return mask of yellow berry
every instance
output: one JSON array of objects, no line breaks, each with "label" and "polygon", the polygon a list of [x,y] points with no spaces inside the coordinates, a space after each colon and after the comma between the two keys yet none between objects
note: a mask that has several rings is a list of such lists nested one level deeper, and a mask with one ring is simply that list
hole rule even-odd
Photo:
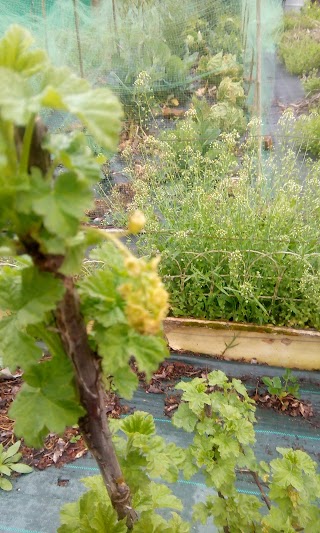
[{"label": "yellow berry", "polygon": [[146,220],[144,215],[140,210],[136,210],[130,217],[128,223],[128,229],[129,233],[134,234],[136,234],[140,232],[144,227],[146,223]]}]

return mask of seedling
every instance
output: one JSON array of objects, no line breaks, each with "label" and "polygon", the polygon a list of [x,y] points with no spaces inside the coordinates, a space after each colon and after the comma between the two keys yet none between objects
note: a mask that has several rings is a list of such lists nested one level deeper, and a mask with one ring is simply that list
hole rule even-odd
[{"label": "seedling", "polygon": [[262,377],[262,381],[267,387],[267,389],[270,395],[277,396],[281,400],[285,398],[286,396],[291,395],[297,398],[301,397],[300,396],[299,389],[300,387],[297,379],[292,373],[291,369],[287,369],[282,377],[276,376],[273,378],[266,377]]},{"label": "seedling", "polygon": [[14,472],[25,474],[32,472],[32,468],[29,466],[18,462],[23,455],[18,451],[20,447],[21,441],[19,440],[14,444],[10,446],[6,451],[1,443],[0,446],[0,489],[7,491],[12,491],[12,483],[6,478],[11,476],[13,471]]}]

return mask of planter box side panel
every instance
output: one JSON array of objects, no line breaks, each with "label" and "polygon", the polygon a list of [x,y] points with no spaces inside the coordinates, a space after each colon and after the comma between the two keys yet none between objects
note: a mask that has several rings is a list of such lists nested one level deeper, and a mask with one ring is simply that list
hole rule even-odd
[{"label": "planter box side panel", "polygon": [[262,333],[248,330],[242,327],[239,331],[227,327],[215,329],[211,327],[201,326],[193,324],[189,326],[180,324],[176,321],[169,322],[165,321],[164,329],[171,349],[187,351],[233,360],[244,360],[248,362],[254,362],[287,368],[295,368],[309,370],[320,370],[320,334],[313,335],[301,333],[297,334]]}]

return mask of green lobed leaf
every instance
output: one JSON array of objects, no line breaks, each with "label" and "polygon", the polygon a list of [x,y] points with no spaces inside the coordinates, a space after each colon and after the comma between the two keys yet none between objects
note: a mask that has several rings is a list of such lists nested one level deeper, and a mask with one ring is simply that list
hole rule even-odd
[{"label": "green lobed leaf", "polygon": [[92,193],[88,184],[84,181],[80,181],[74,172],[68,171],[60,174],[55,180],[53,188],[49,182],[45,182],[39,174],[33,172],[32,181],[32,195],[31,208],[34,213],[43,217],[44,224],[48,231],[54,235],[67,238],[75,236],[78,230],[81,219],[85,210],[91,207],[92,203]]},{"label": "green lobed leaf", "polygon": [[113,376],[112,382],[118,393],[123,398],[128,400],[132,399],[133,394],[137,390],[139,382],[137,375],[131,370],[129,366],[125,367],[119,368]]},{"label": "green lobed leaf", "polygon": [[280,459],[273,459],[270,464],[272,473],[272,482],[270,486],[270,498],[276,498],[287,495],[287,489],[293,488],[302,494],[309,489],[310,498],[320,498],[320,477],[317,473],[317,465],[308,454],[300,450],[295,450],[283,448],[277,448],[277,451],[284,456]]},{"label": "green lobed leaf", "polygon": [[153,508],[168,508],[177,510],[181,511],[183,508],[182,502],[173,494],[170,488],[165,485],[153,482],[150,482],[149,488],[151,495],[153,504]]},{"label": "green lobed leaf", "polygon": [[39,272],[34,266],[19,269],[3,268],[0,275],[0,308],[11,313],[0,320],[0,351],[7,366],[13,369],[19,366],[25,369],[38,360],[42,354],[40,348],[35,345],[35,341],[28,333],[27,325],[36,324],[44,320],[47,313],[55,308],[57,302],[62,298],[64,291],[62,283],[51,274]]},{"label": "green lobed leaf", "polygon": [[26,369],[40,359],[42,355],[42,350],[35,344],[35,339],[26,333],[23,332],[20,325],[14,317],[5,317],[0,322],[0,355],[3,360],[3,364],[13,370],[17,367],[20,367]]},{"label": "green lobed leaf", "polygon": [[45,52],[39,49],[33,49],[34,37],[25,29],[17,25],[12,25],[7,31],[0,41],[0,66],[5,67],[26,76],[29,76],[41,71],[47,65],[47,56]]},{"label": "green lobed leaf", "polygon": [[154,435],[155,431],[155,424],[152,415],[142,411],[136,411],[131,415],[130,415],[124,419],[121,423],[121,430],[128,436],[132,436],[136,434],[147,435]]},{"label": "green lobed leaf", "polygon": [[296,529],[292,525],[290,517],[287,517],[283,511],[273,505],[272,507],[267,516],[267,517],[263,518],[262,522],[264,526],[267,526],[272,533],[280,532],[283,533],[295,533]]},{"label": "green lobed leaf", "polygon": [[127,533],[127,528],[124,520],[118,521],[116,513],[110,504],[103,503],[98,500],[99,494],[94,491],[90,491],[83,495],[77,503],[64,505],[60,513],[61,526],[58,529],[58,533]]},{"label": "green lobed leaf", "polygon": [[[157,369],[159,364],[167,354],[167,349],[165,341],[159,337],[146,336],[140,335],[126,325],[121,323],[107,328],[95,324],[94,331],[94,338],[98,345],[98,352],[102,359],[102,367],[105,375],[109,376],[113,376],[115,386],[120,387],[122,395],[128,398],[132,396],[133,387],[137,382],[126,370],[130,358],[134,356],[138,365],[139,371],[145,372],[148,378]],[[121,383],[122,376],[126,379],[129,388],[126,392],[125,386]],[[120,320],[122,315],[120,313]]]},{"label": "green lobed leaf", "polygon": [[195,415],[199,416],[203,409],[205,405],[210,405],[211,401],[209,396],[206,392],[207,386],[203,378],[194,378],[190,383],[186,383],[182,382],[175,386],[178,389],[182,389],[184,392],[181,399],[188,403],[190,408],[195,414]]},{"label": "green lobed leaf", "polygon": [[55,160],[59,162],[65,168],[76,173],[79,179],[93,183],[97,183],[101,177],[101,171],[100,166],[95,160],[91,151],[87,145],[86,136],[81,132],[73,132],[67,135],[61,134],[51,135],[49,139],[44,143],[44,147],[54,156]]},{"label": "green lobed leaf", "polygon": [[116,147],[121,126],[122,110],[119,101],[116,97],[110,90],[105,88],[91,89],[88,83],[71,73],[69,69],[65,68],[58,68],[50,67],[45,74],[43,81],[43,91],[41,97],[41,102],[43,106],[61,110],[68,111],[79,118],[100,145],[108,150],[114,151]]},{"label": "green lobed leaf", "polygon": [[[158,437],[153,437],[149,445],[149,450],[146,451],[147,469],[149,476],[156,479],[160,478],[171,483],[176,482],[179,476],[179,469],[183,466],[185,459],[185,453],[184,449],[180,448],[173,443],[167,443],[163,438],[156,436]],[[135,436],[134,445],[138,445],[138,438]]]},{"label": "green lobed leaf", "polygon": [[219,370],[218,371],[214,371],[208,374],[207,378],[210,386],[216,386],[223,387],[228,381],[228,379],[225,373]]},{"label": "green lobed leaf", "polygon": [[144,513],[138,521],[133,528],[133,533],[189,533],[191,527],[187,523],[182,520],[180,516],[175,513],[172,513],[172,519],[167,522],[164,518],[154,513],[150,512],[148,513]]},{"label": "green lobed leaf", "polygon": [[15,420],[15,433],[19,436],[23,436],[27,444],[37,448],[41,448],[43,439],[49,432],[56,433],[62,433],[66,426],[77,424],[79,418],[85,414],[79,403],[75,387],[73,383],[73,370],[71,364],[67,358],[54,357],[49,361],[45,361],[40,364],[32,366],[24,375],[25,383],[12,405],[8,415]]},{"label": "green lobed leaf", "polygon": [[124,267],[124,257],[123,252],[118,249],[114,242],[106,241],[96,248],[91,251],[90,255],[90,259],[101,262],[114,271],[119,274],[126,277],[127,276],[126,271]]},{"label": "green lobed leaf", "polygon": [[35,267],[31,267],[21,269],[3,268],[0,275],[0,308],[1,308],[16,314],[15,320],[19,326],[24,326],[41,322],[44,318],[47,312],[54,309],[58,301],[62,298],[64,291],[61,281],[55,278],[51,273],[41,272]]},{"label": "green lobed leaf", "polygon": [[[19,125],[26,125],[29,121],[31,117],[36,115],[40,110],[40,105],[38,100],[34,94],[34,90],[30,81],[21,73],[0,66],[0,102],[1,116],[3,120]],[[0,49],[1,47],[1,40],[0,42]]]},{"label": "green lobed leaf", "polygon": [[134,494],[133,501],[133,507],[139,512],[163,508],[168,508],[177,510],[181,511],[183,507],[181,502],[172,492],[170,488],[163,484],[157,483],[151,481],[147,486],[141,489]]},{"label": "green lobed leaf", "polygon": [[201,502],[194,505],[193,508],[193,514],[192,516],[194,521],[198,521],[203,524],[206,524],[209,517],[210,518],[213,514],[214,510],[216,501],[216,497],[214,496],[208,496],[205,502]]},{"label": "green lobed leaf", "polygon": [[172,419],[173,425],[179,428],[181,428],[188,432],[192,432],[195,428],[198,418],[189,407],[188,403],[180,403],[180,404]]},{"label": "green lobed leaf", "polygon": [[145,372],[147,380],[151,378],[152,374],[163,360],[165,358],[169,356],[167,345],[163,338],[156,336],[152,336],[140,335],[131,329],[129,336],[128,343],[128,348],[130,352],[135,358],[140,372]]},{"label": "green lobed leaf", "polygon": [[154,513],[150,512],[148,513],[143,513],[139,520],[134,525],[133,529],[133,533],[169,533],[167,522],[166,523],[165,519]]},{"label": "green lobed leaf", "polygon": [[233,378],[231,382],[232,384],[232,385],[238,394],[242,395],[243,397],[247,398],[248,396],[247,390],[245,386],[240,380]]},{"label": "green lobed leaf", "polygon": [[172,513],[172,517],[170,521],[169,522],[169,531],[172,533],[189,533],[190,531],[190,525],[186,522],[184,522],[180,516],[176,513]]},{"label": "green lobed leaf", "polygon": [[213,437],[211,440],[212,443],[217,446],[221,459],[223,460],[229,457],[237,458],[240,454],[240,448],[239,443],[235,440],[231,439],[229,435],[228,436],[223,430],[221,433]]},{"label": "green lobed leaf", "polygon": [[129,350],[129,329],[127,325],[118,324],[106,329],[98,325],[95,325],[94,330],[94,337],[98,347],[98,352],[102,359],[102,366],[104,373],[108,376],[117,374],[117,370],[127,366],[129,360],[132,355]]},{"label": "green lobed leaf", "polygon": [[[89,319],[93,319],[106,328],[120,324],[128,324],[123,309],[123,301],[116,289],[116,284],[115,275],[110,271],[97,269],[94,273],[79,282],[79,292],[81,295],[81,303],[83,312]],[[111,329],[110,334],[113,334]]]}]

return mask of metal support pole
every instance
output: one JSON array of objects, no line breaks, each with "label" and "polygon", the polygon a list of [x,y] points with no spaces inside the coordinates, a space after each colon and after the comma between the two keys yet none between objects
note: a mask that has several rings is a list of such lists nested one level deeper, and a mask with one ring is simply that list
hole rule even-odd
[{"label": "metal support pole", "polygon": [[77,6],[77,0],[73,0],[74,12],[75,30],[78,50],[79,64],[80,74],[83,79],[84,77],[83,62],[82,57],[82,53],[80,36],[79,21]]}]

